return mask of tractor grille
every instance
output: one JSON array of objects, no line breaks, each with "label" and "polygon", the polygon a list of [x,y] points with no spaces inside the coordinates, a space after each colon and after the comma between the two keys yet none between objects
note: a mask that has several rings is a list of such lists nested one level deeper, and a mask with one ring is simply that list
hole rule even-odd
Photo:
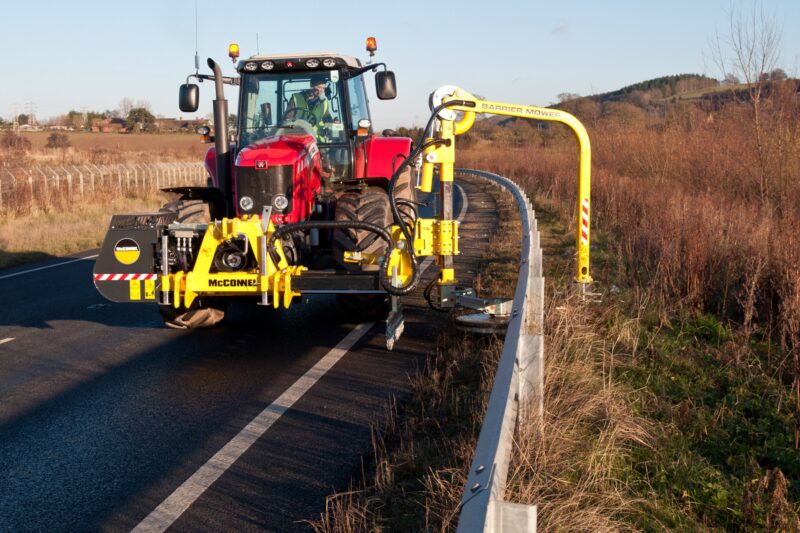
[{"label": "tractor grille", "polygon": [[[271,206],[275,195],[284,194],[290,203],[284,211],[278,211],[273,209],[273,213],[289,213],[292,209],[292,165],[269,166],[266,170],[257,169],[250,167],[237,167],[237,211],[243,214],[260,214],[265,206]],[[253,207],[248,210],[243,209],[239,200],[246,195],[253,199]]]}]

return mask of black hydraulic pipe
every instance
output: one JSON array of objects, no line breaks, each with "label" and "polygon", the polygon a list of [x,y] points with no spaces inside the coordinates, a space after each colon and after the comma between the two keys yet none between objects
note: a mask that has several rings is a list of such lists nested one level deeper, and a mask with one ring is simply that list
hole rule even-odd
[{"label": "black hydraulic pipe", "polygon": [[[212,59],[208,58],[207,63],[214,73],[214,77],[216,93],[216,98],[213,102],[213,109],[215,136],[216,164],[217,181],[220,189],[225,197],[228,209],[232,211],[234,205],[231,169],[231,158],[228,131],[228,114],[227,101],[224,95],[223,77],[220,66]],[[233,213],[225,213],[225,216],[231,216]]]}]

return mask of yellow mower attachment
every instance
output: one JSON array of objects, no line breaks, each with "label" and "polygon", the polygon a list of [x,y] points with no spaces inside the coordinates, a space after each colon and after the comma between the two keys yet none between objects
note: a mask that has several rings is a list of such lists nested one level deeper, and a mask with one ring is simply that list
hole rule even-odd
[{"label": "yellow mower attachment", "polygon": [[[242,218],[224,219],[209,224],[204,234],[193,269],[188,272],[179,271],[161,276],[161,292],[172,292],[172,305],[177,309],[183,306],[189,308],[198,296],[257,296],[263,294],[271,294],[276,308],[282,300],[284,308],[289,308],[292,297],[300,294],[291,290],[291,276],[300,274],[304,268],[289,266],[279,241],[276,244],[276,252],[280,260],[277,265],[260,241],[268,239],[275,228],[270,220],[265,233],[262,228],[262,220],[254,216],[246,216]],[[221,247],[233,239],[243,240],[252,251],[258,251],[256,255],[260,268],[243,271],[225,272],[212,272],[212,267]]]}]

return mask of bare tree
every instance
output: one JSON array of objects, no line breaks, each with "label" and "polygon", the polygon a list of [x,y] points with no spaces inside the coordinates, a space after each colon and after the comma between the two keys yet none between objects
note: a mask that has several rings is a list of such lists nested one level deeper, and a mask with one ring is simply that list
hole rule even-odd
[{"label": "bare tree", "polygon": [[[731,4],[728,19],[728,31],[722,35],[717,32],[711,44],[711,52],[713,60],[724,77],[733,76],[742,80],[747,86],[747,99],[751,108],[758,163],[757,170],[761,202],[768,205],[772,192],[770,188],[768,166],[768,142],[763,121],[763,100],[769,80],[769,73],[773,71],[778,60],[781,35],[775,16],[766,14],[760,2],[756,0],[747,13]],[[736,96],[735,86],[730,85],[732,92]]]},{"label": "bare tree", "polygon": [[744,12],[731,4],[729,15],[727,32],[721,36],[718,31],[712,43],[712,58],[723,75],[732,74],[750,86],[751,99],[756,99],[761,96],[764,86],[764,73],[768,74],[774,69],[779,58],[779,50],[781,42],[781,31],[774,16],[765,13],[761,2],[755,2],[749,12]]},{"label": "bare tree", "polygon": [[152,107],[149,101],[145,100],[137,100],[136,105],[135,103],[135,108],[140,108],[145,109],[150,112],[152,112]]},{"label": "bare tree", "polygon": [[125,97],[118,103],[118,107],[121,117],[127,117],[130,112],[134,107],[134,104],[132,99]]}]

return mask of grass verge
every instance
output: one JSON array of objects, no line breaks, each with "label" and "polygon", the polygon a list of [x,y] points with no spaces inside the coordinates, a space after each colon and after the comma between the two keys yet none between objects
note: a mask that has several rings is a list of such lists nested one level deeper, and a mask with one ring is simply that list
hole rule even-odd
[{"label": "grass verge", "polygon": [[[616,531],[633,529],[641,498],[636,485],[627,482],[639,450],[653,448],[649,423],[636,412],[629,390],[617,385],[612,377],[614,349],[605,334],[605,322],[593,310],[568,296],[569,260],[567,229],[557,225],[555,217],[537,213],[546,253],[558,258],[549,263],[549,274],[556,283],[547,294],[546,343],[545,434],[539,438],[531,427],[523,426],[518,433],[506,499],[537,504],[541,530],[575,531]],[[493,381],[502,339],[474,339],[451,329],[441,335],[424,371],[414,377],[412,399],[404,406],[389,408],[387,430],[374,435],[374,455],[362,478],[354,482],[350,490],[329,497],[326,512],[312,525],[316,531],[450,531],[457,525],[459,501]],[[509,294],[516,282],[519,253],[516,208],[509,196],[499,197],[501,224],[479,275],[479,284],[483,294]],[[628,326],[612,333],[619,340],[635,333]]]},{"label": "grass verge", "polygon": [[45,211],[39,210],[26,214],[3,218],[0,224],[0,269],[57,256],[67,255],[99,247],[108,228],[112,214],[150,211],[157,210],[165,201],[165,194],[157,192],[120,197],[111,194],[106,197],[96,197],[82,203],[66,205]]}]

